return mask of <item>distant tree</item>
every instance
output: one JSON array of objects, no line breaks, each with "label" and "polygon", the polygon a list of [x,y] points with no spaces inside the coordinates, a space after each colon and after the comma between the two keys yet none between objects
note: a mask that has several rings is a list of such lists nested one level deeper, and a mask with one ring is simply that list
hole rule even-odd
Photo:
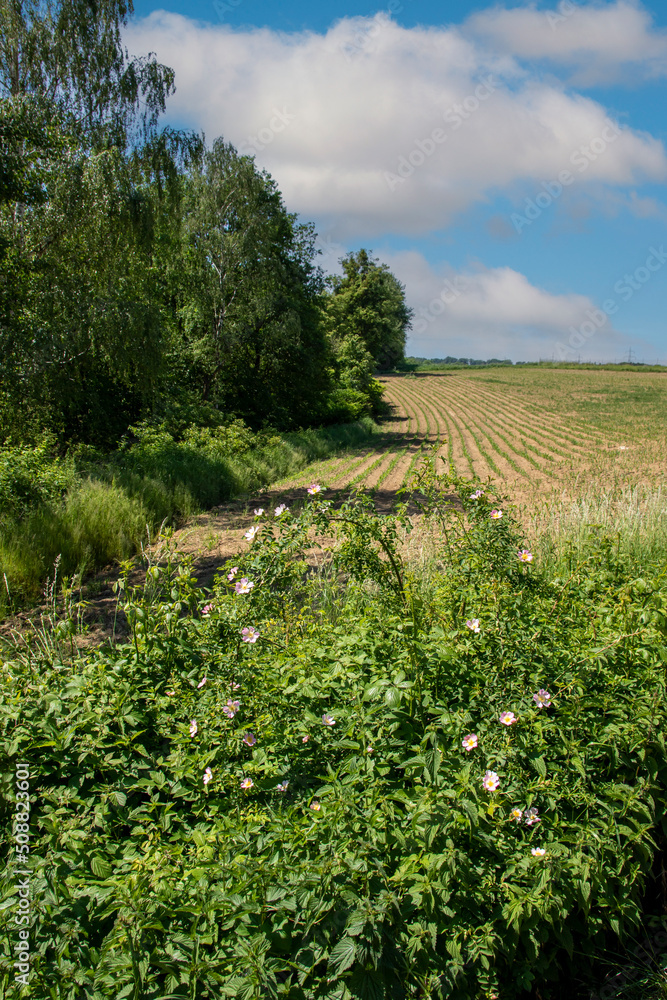
[{"label": "distant tree", "polygon": [[343,258],[340,262],[344,272],[343,276],[333,276],[326,280],[330,290],[325,299],[324,308],[329,331],[335,346],[339,345],[349,336],[359,336],[379,369],[389,369],[404,359],[406,336],[411,324],[412,310],[406,306],[404,288],[387,266],[362,249]]}]

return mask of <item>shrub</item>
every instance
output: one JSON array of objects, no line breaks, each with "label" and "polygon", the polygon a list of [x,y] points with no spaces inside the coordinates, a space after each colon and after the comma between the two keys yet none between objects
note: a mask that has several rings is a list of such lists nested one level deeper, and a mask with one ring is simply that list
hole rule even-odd
[{"label": "shrub", "polygon": [[37,447],[5,447],[0,450],[0,520],[19,517],[41,505],[56,503],[76,480],[76,471],[71,461],[64,461],[51,453],[52,442],[45,441]]},{"label": "shrub", "polygon": [[135,440],[109,456],[87,446],[78,446],[66,460],[50,456],[48,442],[37,448],[6,449],[0,453],[0,572],[7,576],[0,590],[0,614],[37,597],[59,554],[61,572],[69,576],[98,568],[114,560],[122,560],[136,550],[147,527],[152,534],[164,523],[175,524],[191,515],[300,471],[311,461],[329,456],[337,451],[362,445],[379,433],[379,427],[367,416],[355,423],[277,435],[270,430],[253,433],[239,420],[211,427],[173,423],[173,434],[163,426],[138,425],[134,430]]},{"label": "shrub", "polygon": [[[316,499],[299,514],[286,511],[264,517],[249,553],[222,574],[210,597],[197,594],[187,565],[151,566],[146,590],[128,597],[131,643],[64,662],[60,648],[11,654],[4,666],[1,733],[4,753],[31,766],[34,935],[32,989],[65,997],[374,997],[511,998],[538,984],[545,998],[555,977],[580,973],[609,934],[622,938],[640,921],[642,894],[665,813],[664,677],[667,600],[660,581],[575,573],[568,580],[551,581],[529,559],[508,505],[487,485],[481,495],[464,479],[438,483],[424,471],[418,482],[428,516],[436,519],[443,539],[440,577],[428,587],[399,555],[399,539],[411,527],[405,512],[380,517],[363,496],[336,509]],[[302,559],[314,531],[341,536],[327,575],[313,575]]]}]

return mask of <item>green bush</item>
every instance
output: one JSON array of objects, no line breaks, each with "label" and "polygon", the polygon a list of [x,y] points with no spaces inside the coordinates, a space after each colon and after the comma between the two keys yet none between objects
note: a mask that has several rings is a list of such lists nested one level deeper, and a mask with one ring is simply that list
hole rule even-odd
[{"label": "green bush", "polygon": [[340,387],[332,391],[327,400],[327,410],[326,419],[333,423],[350,421],[359,419],[362,415],[371,413],[372,407],[371,403],[366,393],[351,387]]},{"label": "green bush", "polygon": [[137,551],[147,528],[153,534],[163,523],[176,524],[195,513],[298,472],[310,462],[365,443],[379,433],[379,427],[367,416],[352,424],[280,434],[270,430],[255,433],[239,420],[216,426],[184,425],[172,420],[173,434],[163,425],[134,427],[134,440],[110,456],[81,445],[65,460],[50,455],[48,442],[38,448],[5,449],[0,452],[0,574],[6,574],[0,589],[0,615],[38,596],[59,555],[61,573],[67,576],[93,570]]},{"label": "green bush", "polygon": [[[262,998],[517,997],[537,985],[546,999],[556,979],[585,975],[591,958],[613,936],[622,939],[640,923],[642,897],[665,819],[665,690],[667,595],[662,580],[632,578],[587,566],[563,579],[547,578],[524,549],[510,509],[488,485],[480,495],[463,479],[438,484],[424,472],[417,485],[441,539],[440,574],[427,582],[398,556],[407,517],[380,517],[363,497],[335,509],[317,498],[302,511],[257,518],[258,532],[249,553],[222,574],[211,596],[201,598],[186,566],[151,566],[146,591],[129,595],[125,608],[132,628],[130,644],[66,659],[57,639],[5,656],[0,732],[6,758],[29,762],[32,776],[33,993],[64,998]],[[332,565],[322,575],[309,572],[302,556],[315,530],[340,537]],[[11,767],[5,768],[3,810],[13,809]],[[16,901],[9,868],[6,916]],[[6,988],[13,974],[9,957],[2,966]]]},{"label": "green bush", "polygon": [[0,522],[8,517],[19,517],[43,504],[52,504],[58,501],[76,480],[76,472],[72,461],[65,461],[52,454],[53,442],[46,441],[37,447],[6,447],[0,450]]}]

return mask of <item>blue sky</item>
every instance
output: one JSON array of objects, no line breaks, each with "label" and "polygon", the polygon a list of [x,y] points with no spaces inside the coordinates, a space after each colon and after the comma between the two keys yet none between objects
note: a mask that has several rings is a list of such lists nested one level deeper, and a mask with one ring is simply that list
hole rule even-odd
[{"label": "blue sky", "polygon": [[177,93],[171,98],[167,119],[174,125],[204,130],[209,142],[221,134],[275,176],[289,209],[316,223],[324,270],[335,270],[340,255],[364,245],[386,262],[403,283],[415,316],[408,353],[432,357],[444,356],[621,360],[631,350],[636,359],[667,362],[665,295],[667,287],[667,101],[667,6],[630,0],[587,3],[574,2],[483,4],[452,0],[443,5],[420,0],[315,4],[305,2],[138,0],[125,40],[133,55],[151,51],[176,70]]}]

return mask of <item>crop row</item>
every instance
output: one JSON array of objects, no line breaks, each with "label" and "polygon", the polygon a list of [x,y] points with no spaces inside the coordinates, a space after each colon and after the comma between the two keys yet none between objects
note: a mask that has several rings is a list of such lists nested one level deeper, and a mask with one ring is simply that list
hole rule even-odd
[{"label": "crop row", "polygon": [[488,475],[501,479],[519,481],[539,487],[558,480],[567,471],[586,464],[600,450],[600,436],[590,432],[581,419],[561,416],[544,405],[524,401],[517,390],[498,389],[464,376],[452,375],[426,378],[388,378],[386,384],[387,397],[401,412],[410,414],[411,421],[432,442],[439,439],[444,443],[440,453],[456,471],[484,480]]},{"label": "crop row", "polygon": [[502,385],[497,387],[478,378],[458,374],[420,377],[386,377],[385,393],[394,410],[392,420],[386,422],[384,432],[372,446],[354,455],[347,455],[312,465],[288,485],[298,487],[315,480],[332,489],[369,488],[392,492],[407,482],[419,461],[430,449],[435,448],[436,457],[457,472],[483,481],[489,476],[533,489],[555,485],[590,464],[600,452],[602,440],[576,416],[564,415],[535,400],[523,398],[521,386]]}]

